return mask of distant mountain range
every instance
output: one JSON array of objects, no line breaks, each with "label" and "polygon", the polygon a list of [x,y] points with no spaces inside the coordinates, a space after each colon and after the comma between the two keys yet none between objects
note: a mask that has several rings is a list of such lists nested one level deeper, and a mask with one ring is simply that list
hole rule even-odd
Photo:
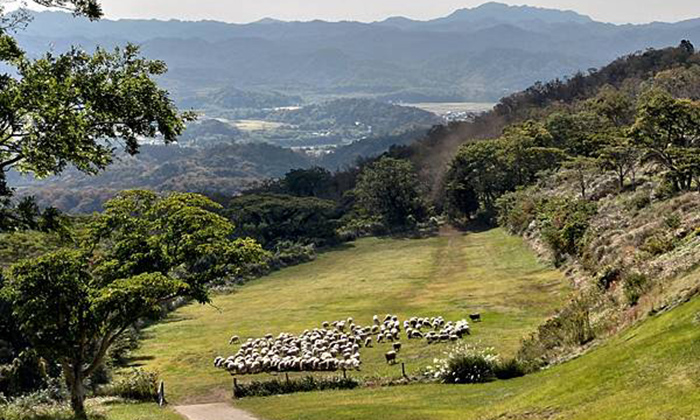
[{"label": "distant mountain range", "polygon": [[183,104],[195,98],[201,102],[204,93],[224,89],[244,89],[250,91],[274,91],[305,98],[364,95],[386,100],[413,102],[438,101],[494,101],[507,94],[524,88],[539,80],[544,81],[600,66],[619,56],[640,50],[676,45],[684,38],[700,44],[700,19],[671,23],[656,23],[640,25],[616,25],[598,22],[574,12],[488,3],[476,8],[459,10],[446,17],[428,21],[417,21],[397,16],[375,23],[313,21],[307,22],[285,22],[269,19],[249,24],[233,24],[211,21],[188,22],[182,21],[129,20],[91,22],[58,12],[36,13],[32,24],[18,36],[22,45],[33,55],[51,49],[61,52],[74,43],[90,49],[97,45],[110,46],[133,42],[140,44],[147,56],[167,61],[170,71],[161,81]]}]

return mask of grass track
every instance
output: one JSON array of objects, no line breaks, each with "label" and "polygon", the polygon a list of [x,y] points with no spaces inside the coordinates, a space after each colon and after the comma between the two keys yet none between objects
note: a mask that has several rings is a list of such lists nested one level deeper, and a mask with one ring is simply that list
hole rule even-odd
[{"label": "grass track", "polygon": [[[226,345],[228,338],[234,333],[244,337],[259,337],[266,333],[297,332],[318,326],[322,321],[354,317],[357,323],[369,323],[373,314],[397,313],[401,317],[415,315],[442,315],[449,319],[460,319],[475,311],[481,312],[486,322],[474,325],[471,341],[494,347],[503,355],[513,354],[522,337],[553,312],[567,296],[568,288],[561,274],[538,263],[520,238],[510,236],[500,230],[463,235],[455,233],[422,240],[363,239],[341,250],[324,253],[314,262],[286,269],[245,285],[235,294],[215,297],[212,306],[189,305],[172,314],[167,321],[153,326],[146,331],[147,338],[135,359],[147,368],[158,370],[165,380],[171,401],[181,403],[219,401],[229,396],[230,377],[211,366],[214,356],[231,354],[235,348]],[[446,347],[405,341],[402,357],[410,370],[421,369]],[[382,360],[387,347],[363,350],[363,370],[359,375],[398,375],[397,367],[388,367]]]}]

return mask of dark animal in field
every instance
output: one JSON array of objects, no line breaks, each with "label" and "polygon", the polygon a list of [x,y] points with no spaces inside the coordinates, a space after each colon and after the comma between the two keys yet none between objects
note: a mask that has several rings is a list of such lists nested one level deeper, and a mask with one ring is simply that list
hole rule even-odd
[{"label": "dark animal in field", "polygon": [[397,355],[398,354],[394,351],[390,351],[385,354],[385,357],[388,364],[392,364],[396,363]]},{"label": "dark animal in field", "polygon": [[393,347],[394,351],[398,353],[401,349],[401,345],[402,346],[400,342],[395,342],[394,344],[393,342]]},{"label": "dark animal in field", "polygon": [[480,313],[469,314],[470,319],[475,322],[480,322],[482,321]]}]

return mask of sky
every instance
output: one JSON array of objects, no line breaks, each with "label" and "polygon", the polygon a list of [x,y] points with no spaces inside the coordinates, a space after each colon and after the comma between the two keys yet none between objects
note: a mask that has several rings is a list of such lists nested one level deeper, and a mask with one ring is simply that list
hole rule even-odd
[{"label": "sky", "polygon": [[[239,23],[255,21],[267,17],[285,20],[307,20],[320,19],[333,21],[344,20],[370,21],[379,20],[392,16],[402,16],[423,20],[444,16],[460,8],[470,8],[482,4],[486,0],[102,0],[107,18],[145,18],[195,20],[208,19]],[[531,0],[526,3],[506,0],[501,2],[516,5],[523,5],[572,10],[588,15],[599,21],[618,23],[644,23],[654,21],[671,22],[693,18],[700,18],[700,0]]]}]

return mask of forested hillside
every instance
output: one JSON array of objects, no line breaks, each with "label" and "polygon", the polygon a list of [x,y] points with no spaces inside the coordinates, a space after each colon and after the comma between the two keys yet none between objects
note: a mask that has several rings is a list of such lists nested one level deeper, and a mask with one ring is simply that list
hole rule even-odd
[{"label": "forested hillside", "polygon": [[489,3],[477,8],[460,10],[447,17],[428,21],[415,21],[398,17],[375,23],[341,22],[293,22],[267,21],[240,25],[217,22],[166,22],[133,20],[90,23],[86,20],[75,21],[69,14],[44,13],[36,15],[35,24],[19,35],[20,43],[31,52],[43,51],[50,45],[59,52],[75,42],[91,49],[97,43],[107,46],[132,41],[142,45],[146,56],[166,60],[171,71],[161,80],[183,104],[190,104],[192,100],[228,104],[220,94],[202,95],[205,90],[232,92],[234,88],[261,92],[278,91],[290,96],[366,95],[388,100],[411,102],[438,101],[495,101],[508,94],[525,88],[538,80],[548,80],[603,65],[619,56],[652,47],[668,47],[683,39],[700,42],[700,22],[690,21],[675,24],[617,25],[601,23],[575,13],[527,7],[511,7],[496,3]]}]

